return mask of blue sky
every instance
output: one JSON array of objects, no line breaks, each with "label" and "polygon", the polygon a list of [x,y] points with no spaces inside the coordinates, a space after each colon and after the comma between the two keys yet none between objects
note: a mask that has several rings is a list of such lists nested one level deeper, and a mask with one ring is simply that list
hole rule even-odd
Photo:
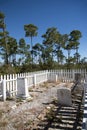
[{"label": "blue sky", "polygon": [[68,33],[66,34],[68,34],[73,30],[80,30],[82,33],[82,37],[80,40],[79,52],[83,58],[87,56],[87,44],[86,46],[87,40],[87,0],[0,0],[0,11],[2,11],[5,15],[5,21],[7,26],[7,30],[11,36],[17,39],[18,42],[20,38],[24,38],[28,44],[29,42],[30,44],[30,39],[25,37],[24,26],[26,24],[31,24],[29,23],[36,25],[38,28],[38,36],[33,38],[33,44],[38,43],[42,43],[43,38],[42,40],[41,36],[46,32],[47,28],[52,27],[57,27],[58,31],[62,34]]}]

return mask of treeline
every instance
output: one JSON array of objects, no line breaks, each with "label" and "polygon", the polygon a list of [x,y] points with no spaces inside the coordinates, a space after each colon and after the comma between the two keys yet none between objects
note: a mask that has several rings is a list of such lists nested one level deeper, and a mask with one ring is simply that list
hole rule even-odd
[{"label": "treeline", "polygon": [[[81,32],[78,30],[74,30],[69,33],[71,34],[60,34],[56,27],[52,27],[47,29],[45,33],[41,36],[43,39],[42,43],[34,43],[33,45],[33,37],[38,36],[38,27],[32,24],[28,24],[24,25],[25,37],[29,37],[31,44],[27,44],[24,38],[19,39],[18,43],[17,40],[9,35],[9,33],[6,29],[5,17],[4,13],[0,12],[0,58],[2,62],[0,62],[0,73],[16,73],[32,71],[46,69],[52,69],[65,68],[70,69],[68,68],[86,67],[86,58],[81,59],[81,55],[79,53],[79,47],[80,43],[79,41],[82,36]],[[64,53],[64,50],[68,51],[67,52],[67,57]],[[72,49],[74,53],[72,57],[71,54],[71,53]]]}]

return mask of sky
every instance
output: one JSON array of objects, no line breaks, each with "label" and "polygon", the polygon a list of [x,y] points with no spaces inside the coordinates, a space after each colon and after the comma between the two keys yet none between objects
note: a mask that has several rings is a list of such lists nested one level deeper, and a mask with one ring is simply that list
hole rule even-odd
[{"label": "sky", "polygon": [[29,24],[33,24],[38,27],[38,36],[33,38],[33,44],[40,43],[42,43],[43,39],[41,36],[46,33],[47,28],[54,27],[56,27],[58,31],[62,34],[68,34],[72,31],[74,30],[78,30],[81,31],[82,35],[82,37],[80,40],[79,52],[82,58],[87,56],[87,16],[87,0],[0,0],[0,11],[4,13],[5,14],[5,18],[6,28],[9,33],[9,35],[17,39],[18,42],[20,38],[24,38],[28,44],[29,42],[30,44],[30,39],[27,37],[25,37],[24,25]]}]

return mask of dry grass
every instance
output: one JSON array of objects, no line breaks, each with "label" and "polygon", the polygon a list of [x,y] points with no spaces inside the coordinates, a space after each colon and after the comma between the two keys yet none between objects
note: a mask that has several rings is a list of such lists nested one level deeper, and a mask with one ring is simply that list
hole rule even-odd
[{"label": "dry grass", "polygon": [[0,109],[0,120],[2,118],[4,111],[3,109]]},{"label": "dry grass", "polygon": [[14,122],[13,127],[17,129],[18,130],[18,129],[23,130],[24,126],[23,122],[21,121],[16,121],[18,122]]},{"label": "dry grass", "polygon": [[28,120],[25,124],[24,122],[24,126],[27,127],[31,125],[32,125],[33,121],[32,120]]},{"label": "dry grass", "polygon": [[0,127],[6,127],[8,124],[8,120],[7,119],[3,119],[1,120],[0,121]]}]

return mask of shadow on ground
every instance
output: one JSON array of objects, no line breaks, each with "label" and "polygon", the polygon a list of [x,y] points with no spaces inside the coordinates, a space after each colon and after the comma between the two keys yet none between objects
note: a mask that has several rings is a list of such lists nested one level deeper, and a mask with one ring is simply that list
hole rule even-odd
[{"label": "shadow on ground", "polygon": [[37,128],[33,129],[34,130],[80,130],[82,129],[82,125],[83,111],[83,102],[82,104],[83,98],[83,89],[79,88],[81,89],[77,89],[72,92],[72,106],[70,107],[58,105],[58,103],[54,101],[48,104],[44,104],[47,105],[51,104],[54,106],[48,111],[50,112],[46,113],[44,119],[40,121],[37,125]]}]

